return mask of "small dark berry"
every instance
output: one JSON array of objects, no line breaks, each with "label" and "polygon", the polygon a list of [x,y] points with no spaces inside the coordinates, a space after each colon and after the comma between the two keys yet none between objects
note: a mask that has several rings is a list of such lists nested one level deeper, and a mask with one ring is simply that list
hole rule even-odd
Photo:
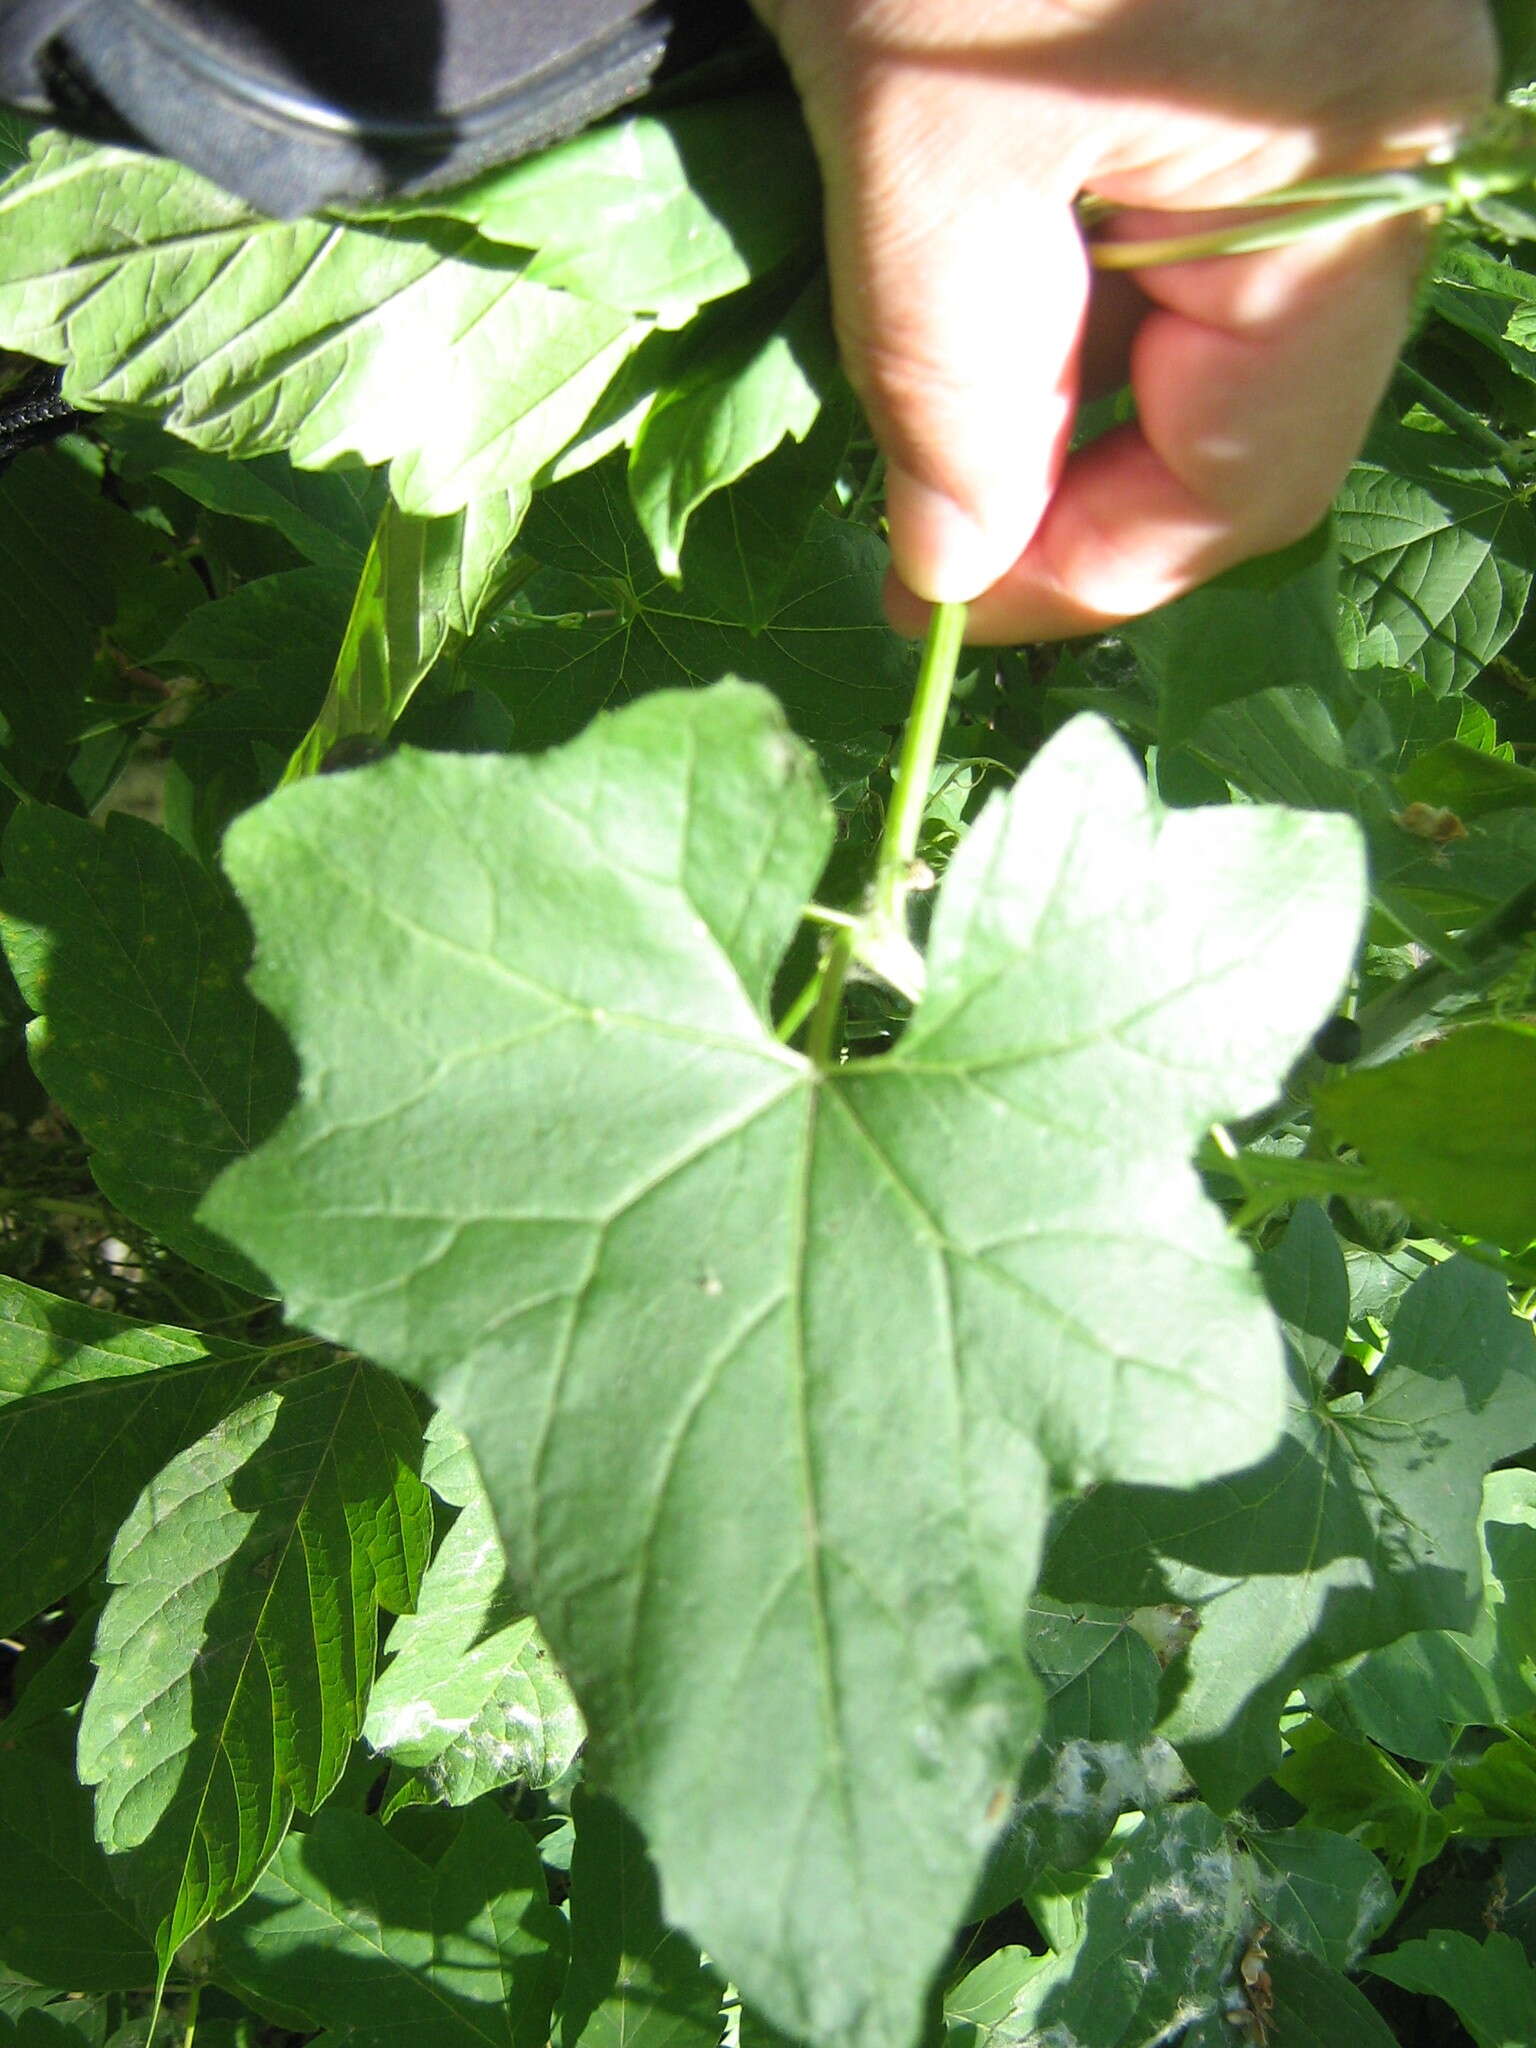
[{"label": "small dark berry", "polygon": [[1330,1064],[1345,1065],[1357,1059],[1362,1049],[1363,1035],[1359,1024],[1355,1019],[1336,1014],[1318,1030],[1312,1041],[1313,1050],[1317,1057]]},{"label": "small dark berry", "polygon": [[320,765],[319,773],[324,774],[343,772],[368,765],[382,758],[389,750],[385,743],[371,735],[359,733],[342,737],[330,747]]}]

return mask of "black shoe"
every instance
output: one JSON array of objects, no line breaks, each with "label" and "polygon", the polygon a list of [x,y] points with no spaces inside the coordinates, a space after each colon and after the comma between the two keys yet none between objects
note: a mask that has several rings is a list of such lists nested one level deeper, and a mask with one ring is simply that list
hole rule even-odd
[{"label": "black shoe", "polygon": [[80,133],[173,155],[270,214],[297,215],[343,199],[359,200],[454,183],[576,131],[646,90],[664,73],[697,60],[750,22],[743,0],[12,0],[0,8],[0,100]]}]

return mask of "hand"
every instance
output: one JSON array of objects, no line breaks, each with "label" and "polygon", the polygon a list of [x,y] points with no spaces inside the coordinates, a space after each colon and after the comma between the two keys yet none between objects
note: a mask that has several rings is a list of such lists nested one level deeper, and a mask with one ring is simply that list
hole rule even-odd
[{"label": "hand", "polygon": [[[1005,642],[1086,633],[1170,600],[1238,561],[1288,544],[1320,518],[1363,436],[1401,341],[1423,255],[1423,225],[1399,220],[1258,254],[1219,258],[1094,279],[1071,207],[1082,191],[1137,209],[1116,219],[1121,236],[1179,233],[1178,209],[1212,209],[1303,178],[1418,162],[1478,115],[1493,92],[1497,49],[1484,0],[755,0],[794,71],[824,171],[835,310],[844,361],[888,460],[887,503],[898,585],[889,604],[896,623],[918,631],[925,599],[975,600],[970,637]],[[1066,457],[1086,356],[1115,347],[1116,329],[1137,403],[1137,421]]]}]

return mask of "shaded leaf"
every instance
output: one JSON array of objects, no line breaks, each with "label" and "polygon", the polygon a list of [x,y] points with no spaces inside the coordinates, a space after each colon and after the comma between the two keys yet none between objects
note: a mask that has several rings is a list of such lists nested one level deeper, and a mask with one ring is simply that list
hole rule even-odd
[{"label": "shaded leaf", "polygon": [[1288,1731],[1289,1752],[1274,1774],[1277,1782],[1298,1801],[1316,1826],[1354,1835],[1369,1848],[1378,1850],[1399,1877],[1411,1874],[1420,1861],[1434,1861],[1449,1833],[1444,1810],[1434,1806],[1427,1791],[1402,1765],[1375,1746],[1352,1742],[1317,1721],[1305,1721]]},{"label": "shaded leaf", "polygon": [[197,448],[141,419],[117,417],[102,423],[109,445],[126,459],[131,471],[159,476],[211,511],[275,528],[314,566],[349,580],[357,576],[388,493],[383,472],[359,469],[315,473],[297,468],[281,453],[237,461]]},{"label": "shaded leaf", "polygon": [[1536,1335],[1512,1311],[1500,1277],[1463,1259],[1427,1270],[1404,1298],[1368,1398],[1331,1399],[1298,1371],[1288,1432],[1279,1450],[1242,1473],[1194,1491],[1103,1487],[1068,1516],[1053,1545],[1045,1581],[1058,1598],[1187,1602],[1201,1625],[1179,1665],[1162,1731],[1174,1742],[1209,1798],[1229,1807],[1279,1761],[1278,1714],[1287,1694],[1305,1676],[1417,1629],[1466,1627],[1476,1616],[1482,1583],[1477,1531],[1480,1481],[1488,1466],[1528,1444],[1536,1389]]},{"label": "shaded leaf", "polygon": [[7,1277],[0,1281],[0,1420],[4,1405],[31,1396],[66,1394],[110,1378],[129,1378],[222,1360],[233,1366],[252,1355],[247,1347],[170,1326],[149,1325],[45,1292]]},{"label": "shaded leaf", "polygon": [[401,1610],[414,1600],[430,1539],[430,1509],[415,1470],[421,1435],[410,1400],[394,1380],[356,1361],[318,1368],[254,1397],[168,1465],[145,1491],[115,1542],[107,1571],[114,1588],[101,1617],[94,1654],[97,1674],[80,1722],[81,1779],[96,1787],[97,1831],[151,1927],[163,1969],[189,1933],[242,1898],[282,1839],[296,1804],[312,1812],[337,1781],[359,1729],[373,1673],[379,1604]]},{"label": "shaded leaf", "polygon": [[[1357,2048],[1400,2048],[1400,2044],[1362,1992],[1347,1978],[1305,1951],[1273,1952],[1269,1966],[1274,1998],[1271,2029],[1276,2048]],[[1207,2035],[1200,2048],[1213,2040],[1231,2048],[1234,2029],[1225,2025],[1219,2034]]]},{"label": "shaded leaf", "polygon": [[0,1744],[0,1970],[76,1992],[147,1987],[155,1978],[155,1951],[112,1879],[109,1860],[93,1838],[90,1795],[65,1765],[33,1750],[8,1750]]},{"label": "shaded leaf", "polygon": [[170,735],[173,761],[190,779],[200,799],[210,805],[219,824],[277,786],[287,762],[324,705],[350,615],[353,587],[330,571],[299,569],[261,577],[192,613],[159,653],[158,667],[192,669],[208,679],[221,693],[199,704]]},{"label": "shaded leaf", "polygon": [[45,796],[49,779],[62,771],[90,675],[99,633],[112,619],[117,598],[99,547],[92,544],[109,512],[83,472],[58,452],[38,450],[10,464],[0,479],[0,571],[7,594],[6,632],[0,636],[0,760],[10,775]]},{"label": "shaded leaf", "polygon": [[1170,605],[1129,623],[1123,630],[1159,691],[1159,744],[1174,747],[1189,739],[1211,709],[1270,688],[1292,685],[1301,676],[1324,698],[1344,674],[1337,644],[1338,557],[1327,521],[1319,529],[1282,551],[1238,566]]},{"label": "shaded leaf", "polygon": [[1067,1607],[1038,1596],[1031,1606],[1027,1636],[1029,1658],[1042,1679],[1046,1700],[1046,1737],[1057,1743],[1141,1743],[1150,1735],[1156,1716],[1159,1664],[1152,1649],[1126,1612],[1088,1607]]},{"label": "shaded leaf", "polygon": [[721,2034],[721,1986],[691,1941],[669,1928],[662,1915],[657,1878],[638,1830],[614,1802],[579,1790],[571,1805],[577,1836],[571,1864],[571,1963],[558,2014],[559,2048],[702,2048],[714,2048]]},{"label": "shaded leaf", "polygon": [[[1194,1479],[1271,1443],[1281,1390],[1277,1338],[1246,1262],[1185,1162],[1212,1117],[1264,1099],[1337,985],[1354,944],[1358,874],[1348,827],[1249,809],[1154,818],[1139,771],[1100,725],[1069,726],[975,827],[949,867],[929,955],[929,995],[894,1055],[822,1073],[775,1041],[764,1013],[772,974],[827,850],[830,813],[770,699],[739,686],[646,699],[545,758],[395,757],[366,776],[305,783],[239,822],[229,858],[263,931],[261,989],[305,1049],[304,1103],[261,1156],[221,1181],[208,1215],[279,1269],[295,1315],[423,1383],[471,1437],[511,1562],[589,1719],[591,1773],[639,1819],[660,1869],[667,1918],[685,1927],[775,2025],[805,2036],[867,2042],[910,2033],[1016,1775],[1037,1711],[1019,1640],[1053,1472]],[[318,906],[310,880],[321,845],[334,886]]]},{"label": "shaded leaf", "polygon": [[[107,2031],[113,2002],[103,1997],[87,1998],[44,1989],[29,1997],[14,1995],[0,2003],[0,2042],[7,2048],[107,2048]],[[113,2037],[109,2048],[139,2048],[139,2043],[120,2030]]]},{"label": "shaded leaf", "polygon": [[1536,772],[1450,738],[1422,753],[1399,780],[1404,798],[1450,809],[1465,821],[1505,809],[1529,807],[1536,803]]},{"label": "shaded leaf", "polygon": [[6,834],[6,878],[0,892],[0,934],[23,994],[39,1015],[28,1031],[33,1068],[91,1146],[93,1172],[107,1199],[195,1264],[257,1292],[267,1291],[262,1273],[195,1219],[196,1206],[218,1170],[264,1136],[291,1095],[294,1064],[282,1034],[246,991],[242,978],[249,956],[249,928],[227,889],[159,830],[136,818],[114,813],[104,831],[62,812],[33,806],[18,812]]},{"label": "shaded leaf", "polygon": [[1453,1831],[1481,1839],[1536,1835],[1536,1742],[1517,1731],[1491,1745],[1479,1755],[1454,1767],[1456,1792],[1445,1814]]},{"label": "shaded leaf", "polygon": [[1448,1760],[1459,1732],[1467,1726],[1497,1726],[1529,1709],[1531,1674],[1536,1671],[1536,1474],[1516,1468],[1489,1473],[1484,1481],[1482,1518],[1483,1592],[1480,1610],[1469,1630],[1414,1633],[1307,1683],[1308,1704],[1343,1733],[1366,1737],[1398,1755],[1428,1762]]},{"label": "shaded leaf", "polygon": [[[904,712],[915,667],[915,650],[893,636],[884,622],[881,595],[888,557],[882,540],[864,528],[815,511],[787,574],[780,551],[766,550],[759,570],[759,534],[775,520],[772,486],[753,492],[754,478],[712,496],[691,520],[678,589],[662,578],[627,501],[622,467],[614,464],[539,495],[519,542],[560,575],[559,608],[574,612],[583,599],[590,612],[570,627],[527,623],[510,609],[475,636],[461,660],[461,675],[499,694],[512,711],[523,748],[570,738],[601,708],[683,682],[706,685],[737,674],[767,685],[780,699],[798,730],[814,738],[859,736]],[[764,592],[782,575],[784,594],[768,601]]]},{"label": "shaded leaf", "polygon": [[1362,1843],[1323,1827],[1245,1833],[1244,1843],[1255,1870],[1253,1902],[1273,1929],[1279,1945],[1301,1949],[1339,1971],[1352,1969],[1378,1929],[1392,1917],[1394,1894],[1379,1860]]},{"label": "shaded leaf", "polygon": [[241,1401],[263,1360],[260,1351],[201,1339],[191,1332],[156,1329],[40,1293],[15,1281],[0,1280],[0,1418],[0,1458],[10,1476],[6,1488],[6,1570],[0,1584],[0,1633],[12,1631],[87,1578],[104,1559],[113,1535],[142,1489],[168,1459]]},{"label": "shaded leaf", "polygon": [[1356,1148],[1379,1181],[1411,1212],[1432,1218],[1453,1230],[1521,1250],[1536,1238],[1536,1028],[1492,1021],[1472,1024],[1395,1060],[1331,1079],[1317,1089],[1314,1103],[1321,1123],[1337,1139]]},{"label": "shaded leaf", "polygon": [[1372,1958],[1368,1966],[1373,1973],[1408,1990],[1443,2000],[1452,2007],[1478,2048],[1522,2048],[1530,2040],[1536,2006],[1536,1970],[1517,1941],[1502,1933],[1491,1933],[1480,1943],[1459,1930],[1437,1928],[1424,1939],[1407,1943],[1389,1954]]},{"label": "shaded leaf", "polygon": [[547,1902],[543,1869],[527,1831],[485,1802],[470,1808],[447,1851],[430,1867],[400,1845],[381,1824],[360,1815],[327,1810],[307,1832],[291,1837],[243,1907],[218,1925],[214,1937],[219,1975],[258,2007],[299,2025],[324,2026],[323,2042],[338,2048],[382,2048],[407,2041],[414,2048],[543,2048],[565,1963],[566,1922]]}]

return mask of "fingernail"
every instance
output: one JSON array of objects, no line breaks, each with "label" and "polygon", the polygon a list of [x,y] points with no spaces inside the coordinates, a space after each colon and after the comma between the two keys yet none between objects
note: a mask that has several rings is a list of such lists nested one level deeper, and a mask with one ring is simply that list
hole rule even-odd
[{"label": "fingernail", "polygon": [[894,564],[905,586],[917,596],[929,602],[969,602],[994,583],[1012,562],[1017,551],[1007,540],[986,530],[973,515],[948,496],[893,465],[887,470],[886,505]]}]

